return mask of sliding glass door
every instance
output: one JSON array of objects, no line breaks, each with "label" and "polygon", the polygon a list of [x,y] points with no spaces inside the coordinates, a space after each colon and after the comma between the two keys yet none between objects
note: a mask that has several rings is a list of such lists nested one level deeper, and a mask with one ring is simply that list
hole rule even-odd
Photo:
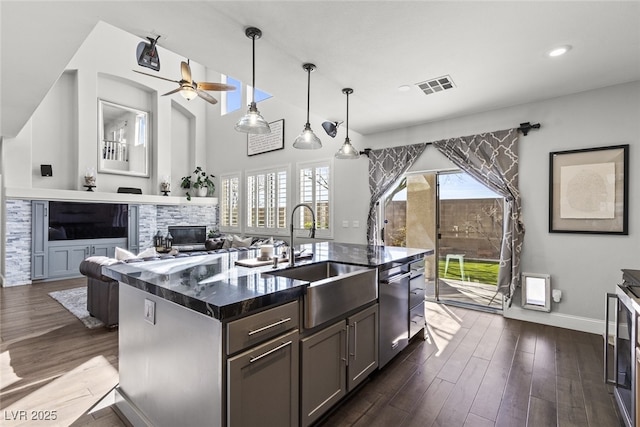
[{"label": "sliding glass door", "polygon": [[383,206],[383,237],[386,245],[435,249],[435,254],[426,261],[427,298],[435,301],[469,306],[493,311],[502,309],[502,297],[497,292],[497,278],[502,232],[503,199],[463,172],[433,172],[407,175],[385,198]]}]

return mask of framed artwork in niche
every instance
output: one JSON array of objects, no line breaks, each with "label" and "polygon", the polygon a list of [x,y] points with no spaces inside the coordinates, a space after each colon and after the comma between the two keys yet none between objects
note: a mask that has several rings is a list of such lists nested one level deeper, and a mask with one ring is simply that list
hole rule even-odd
[{"label": "framed artwork in niche", "polygon": [[616,234],[628,235],[628,199],[629,195],[628,164],[629,145],[622,145],[553,152],[549,155],[549,232],[566,233]]}]

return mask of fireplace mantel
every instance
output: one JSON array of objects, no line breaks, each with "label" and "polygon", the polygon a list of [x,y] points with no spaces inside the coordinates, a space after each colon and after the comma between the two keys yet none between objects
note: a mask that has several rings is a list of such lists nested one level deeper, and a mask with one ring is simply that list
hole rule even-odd
[{"label": "fireplace mantel", "polygon": [[76,201],[95,202],[118,203],[150,204],[157,205],[183,205],[187,204],[216,206],[218,203],[218,197],[192,197],[190,202],[183,196],[142,195],[138,194],[116,193],[93,191],[95,192],[72,190],[66,190],[39,188],[18,188],[14,187],[5,189],[5,197],[11,199],[40,200]]}]

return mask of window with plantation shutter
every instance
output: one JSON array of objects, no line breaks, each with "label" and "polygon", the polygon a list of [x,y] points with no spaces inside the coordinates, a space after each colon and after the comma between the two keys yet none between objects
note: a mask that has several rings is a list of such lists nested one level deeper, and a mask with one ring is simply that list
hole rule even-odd
[{"label": "window with plantation shutter", "polygon": [[279,167],[271,169],[246,172],[246,200],[247,204],[246,219],[246,232],[264,235],[270,234],[275,235],[287,233],[287,195],[288,167]]},{"label": "window with plantation shutter", "polygon": [[239,188],[240,178],[238,174],[221,176],[219,204],[220,208],[220,231],[240,231],[239,200]]},{"label": "window with plantation shutter", "polygon": [[[332,162],[331,160],[308,163],[300,163],[298,166],[298,175],[299,203],[305,203],[312,207],[315,213],[316,219],[316,238],[332,238],[332,223],[332,180],[331,176]],[[296,227],[309,229],[312,224],[312,217],[310,212],[306,209],[299,209],[296,213]],[[297,233],[302,236],[308,235],[304,231]]]}]

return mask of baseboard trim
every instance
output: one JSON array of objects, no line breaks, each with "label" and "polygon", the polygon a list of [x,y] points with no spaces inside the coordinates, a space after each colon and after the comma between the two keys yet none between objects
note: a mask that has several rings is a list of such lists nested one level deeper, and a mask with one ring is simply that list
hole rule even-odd
[{"label": "baseboard trim", "polygon": [[603,320],[552,312],[550,313],[543,313],[530,310],[526,310],[519,307],[505,308],[503,314],[505,318],[508,318],[564,328],[600,335],[604,335],[605,326]]}]

